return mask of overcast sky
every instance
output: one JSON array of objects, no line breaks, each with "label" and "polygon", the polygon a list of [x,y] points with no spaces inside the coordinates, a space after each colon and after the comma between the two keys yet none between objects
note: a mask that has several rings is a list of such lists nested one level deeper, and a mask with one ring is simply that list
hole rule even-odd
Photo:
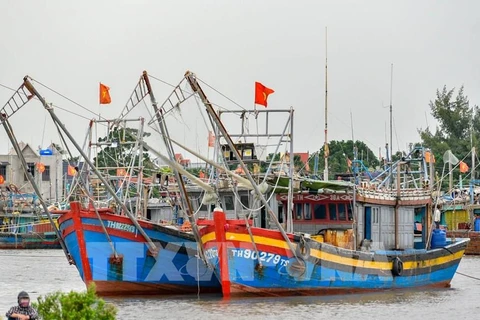
[{"label": "overcast sky", "polygon": [[[316,150],[323,145],[325,78],[325,27],[328,27],[328,74],[329,140],[352,139],[350,112],[352,113],[355,139],[364,140],[377,155],[380,147],[384,148],[390,96],[390,69],[393,62],[394,150],[405,149],[408,143],[420,141],[416,129],[436,126],[427,104],[435,97],[436,89],[444,86],[457,88],[463,85],[472,105],[480,102],[480,23],[478,17],[480,2],[459,0],[443,1],[318,1],[198,1],[110,1],[4,0],[0,2],[1,22],[1,61],[0,84],[18,88],[24,75],[28,75],[95,112],[101,111],[102,116],[114,117],[119,114],[143,70],[169,83],[178,84],[186,70],[190,70],[221,93],[248,109],[253,108],[254,82],[259,81],[276,91],[269,98],[269,109],[295,109],[295,152]],[[19,139],[43,148],[59,139],[48,120],[44,126],[45,113],[39,103],[32,102],[11,119]],[[205,150],[207,138],[201,117],[184,111],[179,119],[191,124],[185,127],[175,126],[172,130],[176,136],[197,149]],[[79,141],[83,141],[88,121],[59,110],[58,115]],[[52,103],[90,118],[90,114],[37,84],[37,89]],[[99,81],[111,87],[112,104],[98,106],[98,85]],[[155,81],[154,86],[157,100],[163,101],[172,88]],[[212,102],[239,109],[215,92],[204,87]],[[0,102],[5,103],[13,92],[0,87]],[[7,151],[7,139],[3,129],[0,135],[2,153]],[[277,131],[284,129],[279,120]]]}]

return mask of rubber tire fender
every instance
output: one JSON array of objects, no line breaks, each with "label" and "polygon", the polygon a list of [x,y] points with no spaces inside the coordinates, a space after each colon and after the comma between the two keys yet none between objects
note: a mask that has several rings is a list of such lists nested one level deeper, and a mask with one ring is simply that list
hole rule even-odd
[{"label": "rubber tire fender", "polygon": [[403,272],[403,264],[402,260],[398,257],[395,257],[392,261],[392,271],[393,275],[397,276],[401,276]]}]

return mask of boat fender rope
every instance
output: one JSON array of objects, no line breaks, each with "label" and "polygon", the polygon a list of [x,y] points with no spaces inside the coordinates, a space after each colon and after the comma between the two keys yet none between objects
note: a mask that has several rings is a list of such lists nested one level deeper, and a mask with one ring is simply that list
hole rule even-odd
[{"label": "boat fender rope", "polygon": [[403,263],[399,257],[395,257],[392,262],[392,271],[393,275],[397,276],[401,276],[403,271]]},{"label": "boat fender rope", "polygon": [[296,251],[296,255],[304,260],[307,260],[310,256],[310,247],[306,241],[305,240],[303,236],[300,239],[299,243],[297,244]]}]

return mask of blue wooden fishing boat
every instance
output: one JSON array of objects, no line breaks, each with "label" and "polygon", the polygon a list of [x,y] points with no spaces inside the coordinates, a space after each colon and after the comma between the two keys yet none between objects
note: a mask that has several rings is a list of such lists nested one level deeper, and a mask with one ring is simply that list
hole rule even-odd
[{"label": "blue wooden fishing boat", "polygon": [[[317,235],[302,233],[284,233],[279,230],[268,230],[251,226],[243,220],[227,220],[222,210],[217,207],[213,220],[203,222],[205,228],[201,229],[202,240],[209,263],[214,266],[221,283],[224,296],[245,295],[318,295],[340,293],[362,292],[391,289],[407,289],[423,287],[448,287],[465,252],[469,239],[447,239],[444,230],[433,230],[430,243],[422,242],[419,248],[414,233],[414,216],[423,210],[424,216],[424,230],[430,229],[427,211],[432,204],[428,192],[413,191],[409,194],[404,192],[398,197],[392,194],[359,188],[350,196],[357,197],[353,219],[347,228],[335,227],[320,229]],[[305,199],[296,202],[295,221],[308,219],[312,225],[324,223],[339,213],[338,209],[343,205],[340,197],[335,201],[328,199],[322,202]],[[425,232],[422,240],[429,239]]]},{"label": "blue wooden fishing boat", "polygon": [[[172,203],[167,201],[162,206],[160,198],[155,198],[157,202],[150,203],[150,197],[143,192],[155,177],[146,178],[143,171],[143,153],[147,143],[137,142],[144,136],[134,137],[132,154],[139,159],[117,173],[115,181],[110,178],[109,168],[100,170],[75,140],[44,99],[33,86],[28,77],[24,77],[24,82],[2,110],[4,116],[0,118],[14,147],[18,150],[18,144],[7,119],[35,96],[40,100],[55,124],[70,141],[83,158],[84,166],[72,165],[69,174],[74,177],[68,198],[70,208],[59,220],[58,230],[54,223],[38,188],[22,156],[23,168],[54,228],[70,263],[76,266],[82,279],[86,284],[95,283],[99,295],[111,295],[177,294],[192,293],[219,292],[220,286],[214,274],[200,259],[203,252],[197,249],[197,226],[191,223],[178,225],[160,218],[163,214],[171,218]],[[156,103],[145,71],[139,81],[121,116],[121,120],[95,120],[107,124],[110,130],[121,128],[128,121],[138,121],[143,132],[144,118],[124,120],[127,114],[149,93],[156,109]],[[176,171],[177,191],[173,192],[184,213],[183,218],[193,219],[191,204],[186,201],[184,182],[183,177]],[[106,140],[90,141],[89,146],[106,145],[113,148],[125,142],[111,139],[113,135],[109,133]],[[165,122],[158,120],[163,133],[166,131]],[[124,140],[127,130],[120,129]],[[88,125],[91,131],[94,120]],[[118,126],[109,126],[114,122]],[[175,159],[172,153],[170,159]],[[170,201],[173,194],[169,194]]]},{"label": "blue wooden fishing boat", "polygon": [[[238,220],[227,219],[223,210],[219,207],[214,210],[213,219],[198,222],[204,227],[200,230],[202,244],[208,264],[212,266],[220,280],[224,297],[247,295],[273,296],[284,295],[315,295],[429,287],[448,287],[465,252],[469,239],[447,239],[444,230],[433,230],[432,212],[433,168],[426,160],[426,150],[417,146],[397,161],[388,160],[383,172],[373,177],[363,178],[355,167],[357,160],[353,160],[354,168],[350,183],[323,181],[309,181],[306,192],[295,193],[291,167],[288,193],[284,194],[285,198],[283,211],[287,232],[283,227],[253,178],[229,135],[209,101],[197,82],[194,74],[187,72],[186,77],[194,92],[198,93],[217,128],[226,141],[270,218],[276,225],[276,230],[257,228],[250,219]],[[324,175],[328,181],[328,164],[326,155]],[[295,232],[295,224],[310,229]],[[414,231],[418,223],[423,227],[420,233]]]},{"label": "blue wooden fishing boat", "polygon": [[[140,233],[128,217],[115,214],[108,208],[103,209],[83,208],[79,202],[72,202],[70,211],[62,216],[59,220],[59,225],[62,236],[82,279],[87,285],[93,281],[96,285],[96,290],[101,295],[105,295],[185,294],[201,292],[206,293],[219,292],[220,288],[218,280],[214,274],[198,257],[197,244],[192,233],[188,231],[151,222],[139,220],[138,222],[150,239],[149,241]],[[153,253],[148,246],[148,241],[155,243],[157,250]]]}]

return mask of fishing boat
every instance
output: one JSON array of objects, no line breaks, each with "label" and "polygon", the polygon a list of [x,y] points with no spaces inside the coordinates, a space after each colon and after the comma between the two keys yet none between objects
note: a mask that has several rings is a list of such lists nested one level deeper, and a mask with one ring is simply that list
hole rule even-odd
[{"label": "fishing boat", "polygon": [[[287,231],[278,223],[277,217],[258,188],[229,135],[197,81],[195,75],[187,72],[186,77],[194,92],[198,94],[222,136],[227,142],[270,217],[277,225],[277,231],[256,227],[250,219],[227,219],[221,206],[214,209],[213,219],[199,221],[201,238],[207,260],[213,267],[220,281],[224,297],[245,296],[315,295],[433,287],[448,287],[465,252],[469,239],[447,239],[444,231],[432,229],[432,186],[423,148],[415,148],[398,161],[390,161],[384,172],[369,180],[354,176],[352,183],[338,183],[326,181],[308,182],[309,192],[295,195],[292,191],[294,183],[289,183],[290,191],[285,195]],[[314,233],[292,231],[297,224],[312,228]],[[415,235],[415,225],[419,219],[422,226],[422,233]],[[324,177],[328,177],[328,167],[326,162]]]},{"label": "fishing boat", "polygon": [[[440,197],[438,202],[441,213],[440,226],[446,230],[448,237],[459,238],[470,238],[470,242],[465,253],[468,255],[480,255],[480,189],[478,186],[480,181],[471,178],[468,187],[460,187],[449,189],[453,191],[447,193]],[[474,166],[472,166],[472,177],[474,174]]]},{"label": "fishing boat", "polygon": [[[55,233],[53,228],[46,215],[41,212],[41,208],[36,203],[36,195],[33,193],[21,193],[15,185],[11,184],[8,187],[10,191],[1,191],[2,205],[0,212],[0,249],[56,249],[60,248],[59,240]],[[52,215],[55,222],[60,215],[60,213]]]},{"label": "fishing boat", "polygon": [[[294,205],[293,224],[302,226],[304,232],[286,233],[281,230],[268,230],[255,227],[243,220],[226,220],[222,208],[215,209],[213,220],[200,222],[206,227],[201,229],[202,241],[206,254],[219,276],[224,296],[247,295],[314,295],[428,287],[448,287],[469,242],[468,238],[447,239],[444,230],[432,230],[431,225],[432,196],[429,188],[412,187],[416,180],[407,178],[412,172],[422,173],[423,162],[422,157],[413,157],[419,150],[415,150],[406,159],[395,164],[392,169],[394,176],[377,177],[375,181],[365,182],[358,186],[354,184],[342,191],[299,194],[293,198]],[[420,221],[422,233],[416,235],[414,231],[415,221]],[[386,186],[378,181],[392,184],[391,188],[382,189]],[[315,233],[306,233],[307,228]],[[419,162],[414,170],[414,162]]]},{"label": "fishing boat", "polygon": [[[28,213],[30,214],[11,213],[7,214],[3,214],[1,218],[3,223],[0,226],[0,249],[61,249],[59,240],[52,226],[45,216],[39,218],[37,214]],[[58,219],[59,215],[54,215],[55,222]]]},{"label": "fishing boat", "polygon": [[[93,163],[90,154],[83,150],[35,88],[27,77],[17,93],[12,96],[24,104],[9,101],[2,111],[8,116],[2,118],[2,122],[14,147],[18,145],[8,119],[33,97],[37,97],[49,113],[54,122],[83,158],[84,165],[80,166],[73,163],[69,166],[69,172],[74,178],[68,198],[69,208],[59,219],[57,232],[63,249],[70,263],[75,265],[85,284],[95,283],[98,294],[103,296],[112,295],[179,294],[219,292],[220,288],[217,278],[201,259],[202,252],[198,250],[196,235],[196,225],[187,220],[179,224],[180,218],[175,210],[181,206],[185,219],[193,219],[190,204],[185,202],[182,193],[185,189],[183,177],[176,170],[175,185],[176,191],[161,189],[155,175],[146,178],[143,169],[142,154],[148,145],[141,141],[144,120],[140,118],[136,119],[125,119],[126,113],[150,93],[155,108],[156,106],[146,71],[141,77],[126,107],[128,111],[118,119],[106,120],[94,120],[109,124],[117,124],[109,129],[122,128],[118,132],[128,133],[122,125],[131,120],[139,123],[138,139],[134,139],[132,154],[137,155],[138,162],[131,162],[130,168],[101,168]],[[34,187],[41,203],[45,207],[43,200],[25,164],[24,168],[27,177]],[[158,186],[161,190],[159,197],[154,198],[148,197],[148,190]],[[109,139],[97,142],[112,147],[113,143],[124,143]],[[160,127],[166,131],[165,123],[161,122]],[[90,145],[96,145],[95,141],[90,141]],[[94,121],[88,125],[92,128]]]}]

